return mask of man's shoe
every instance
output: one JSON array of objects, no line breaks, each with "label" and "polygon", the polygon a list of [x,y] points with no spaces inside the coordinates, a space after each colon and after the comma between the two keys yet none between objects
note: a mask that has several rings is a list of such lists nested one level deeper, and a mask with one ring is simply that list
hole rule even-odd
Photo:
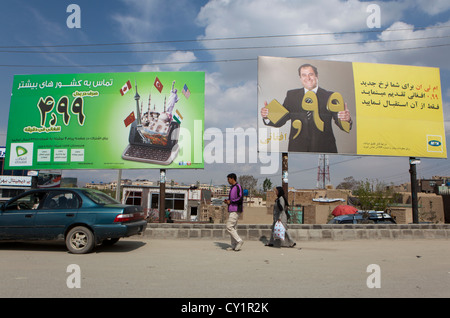
[{"label": "man's shoe", "polygon": [[242,239],[241,241],[238,242],[234,250],[236,251],[240,251],[243,244],[244,243]]}]

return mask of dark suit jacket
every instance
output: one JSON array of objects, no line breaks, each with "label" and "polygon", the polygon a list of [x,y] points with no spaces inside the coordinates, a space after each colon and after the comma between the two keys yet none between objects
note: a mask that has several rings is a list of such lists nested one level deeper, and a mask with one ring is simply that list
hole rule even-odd
[{"label": "dark suit jacket", "polygon": [[[289,120],[291,120],[291,125],[288,150],[290,152],[306,152],[329,153],[337,153],[337,148],[331,122],[333,119],[338,127],[343,129],[338,119],[336,112],[331,112],[327,110],[328,97],[333,93],[319,87],[316,95],[318,100],[319,110],[319,115],[324,124],[324,128],[323,132],[318,129],[314,123],[313,116],[309,119],[307,117],[307,111],[303,109],[301,105],[305,92],[303,88],[299,89],[289,90],[284,101],[283,106],[290,112],[276,124],[271,122],[267,123],[268,126],[281,127]],[[301,120],[302,126],[299,135],[294,138],[298,131],[292,124],[296,120]]]}]

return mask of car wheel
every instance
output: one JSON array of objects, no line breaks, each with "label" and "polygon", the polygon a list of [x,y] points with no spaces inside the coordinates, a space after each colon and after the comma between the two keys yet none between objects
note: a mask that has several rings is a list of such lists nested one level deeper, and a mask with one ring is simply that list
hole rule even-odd
[{"label": "car wheel", "polygon": [[106,246],[110,246],[118,242],[119,240],[119,238],[109,238],[107,239],[106,239],[102,241],[102,245]]},{"label": "car wheel", "polygon": [[66,246],[71,253],[78,254],[82,254],[89,253],[93,248],[95,244],[94,236],[91,230],[83,226],[78,226],[71,229],[68,233],[66,237]]}]

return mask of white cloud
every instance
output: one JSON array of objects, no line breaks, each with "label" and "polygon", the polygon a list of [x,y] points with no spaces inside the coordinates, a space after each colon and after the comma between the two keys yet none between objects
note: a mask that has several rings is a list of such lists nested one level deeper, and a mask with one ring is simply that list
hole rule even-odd
[{"label": "white cloud", "polygon": [[235,1],[211,1],[203,7],[197,18],[197,22],[205,27],[205,38],[224,37],[229,37],[241,35],[290,34],[302,32],[309,33],[315,33],[326,30],[332,30],[336,32],[364,27],[367,15],[366,8],[368,4],[353,0],[345,2],[337,0],[320,0],[306,3],[293,0],[288,1],[282,0],[237,0]]},{"label": "white cloud", "polygon": [[256,127],[256,82],[252,81],[246,82],[242,84],[236,84],[230,87],[221,86],[222,79],[221,75],[217,73],[206,74],[206,98],[206,110],[205,119],[207,127],[217,127],[223,129],[230,127],[240,127],[245,129],[249,127]]},{"label": "white cloud", "polygon": [[[250,50],[230,50],[216,51],[210,52],[217,60],[255,58],[259,55],[276,56],[306,56],[323,55],[316,57],[322,59],[355,60],[374,62],[383,59],[400,63],[404,60],[403,52],[390,51],[386,53],[351,55],[335,55],[336,53],[355,52],[363,52],[371,50],[392,49],[397,49],[436,44],[439,39],[427,41],[406,41],[367,46],[363,44],[357,45],[341,44],[353,42],[368,40],[372,33],[364,31],[377,31],[367,26],[367,18],[372,14],[366,10],[370,3],[353,0],[344,2],[337,0],[318,0],[313,2],[303,3],[296,1],[274,0],[238,0],[234,1],[211,1],[201,9],[197,17],[197,23],[206,29],[201,39],[210,39],[227,37],[240,37],[272,35],[317,34],[313,36],[284,37],[278,38],[269,37],[256,39],[217,41],[208,41],[203,44],[208,48],[216,47],[261,46],[266,47]],[[386,40],[392,37],[399,38],[406,34],[403,39],[441,35],[448,35],[448,29],[420,30],[414,31],[414,27],[401,22],[405,13],[410,7],[409,2],[403,1],[385,1],[379,2],[382,25],[380,30],[387,28],[411,27],[411,31],[399,32],[384,31],[382,37],[378,40]],[[241,77],[248,78],[254,74],[254,63],[241,63],[235,62],[230,65],[224,63],[220,65],[222,73],[235,78],[241,69]],[[289,48],[270,48],[270,46],[285,45],[307,45],[324,43],[328,46],[321,46]],[[433,56],[433,52],[428,52],[421,50],[411,50],[411,61],[419,55],[424,57]],[[419,6],[423,9],[435,6],[427,2],[426,6],[419,2]],[[450,6],[440,2],[437,7],[444,8]],[[337,34],[335,33],[357,31],[356,33]],[[421,65],[428,65],[421,61]],[[443,57],[448,55],[439,54]]]},{"label": "white cloud", "polygon": [[[130,49],[138,51],[147,50],[161,50],[161,52],[146,53],[136,52],[135,55],[136,63],[151,64],[155,64],[159,63],[162,65],[144,65],[139,71],[178,71],[184,68],[197,59],[194,53],[188,50],[169,51],[177,49],[176,44],[178,42],[189,36],[192,25],[192,21],[195,17],[197,13],[194,6],[187,0],[154,0],[150,1],[132,0],[122,0],[128,9],[116,13],[110,17],[117,26],[117,30],[124,42],[135,42],[135,45],[131,45]],[[180,62],[185,62],[188,64],[176,64]],[[171,43],[167,41],[174,41],[175,43]]]},{"label": "white cloud", "polygon": [[162,16],[160,8],[162,5],[161,1],[149,1],[127,0],[122,0],[127,6],[128,10],[114,14],[111,18],[114,22],[118,23],[118,29],[127,40],[129,42],[141,41],[145,38],[148,42],[156,36],[161,30],[162,25],[159,22],[159,18]]},{"label": "white cloud", "polygon": [[430,15],[434,15],[442,13],[447,11],[450,10],[450,2],[447,0],[436,0],[428,1],[416,0],[416,4],[419,8],[425,12]]},{"label": "white cloud", "polygon": [[156,64],[154,65],[145,65],[138,71],[145,72],[155,72],[164,70],[167,71],[179,71],[191,62],[193,62],[197,59],[193,52],[188,52],[177,51],[168,55],[162,59],[154,59],[148,62],[148,64]]},{"label": "white cloud", "polygon": [[[368,50],[388,50],[385,52],[376,53],[377,62],[409,65],[432,66],[450,69],[450,67],[447,62],[447,57],[450,53],[450,46],[435,46],[444,44],[449,42],[442,39],[450,37],[450,28],[441,28],[443,24],[434,25],[438,28],[421,29],[417,29],[412,25],[401,22],[396,22],[378,35],[378,41],[388,41],[383,43],[369,42],[364,45]],[[450,25],[450,19],[446,24]]]},{"label": "white cloud", "polygon": [[[207,48],[258,47],[254,49],[215,50],[210,53],[215,60],[227,60],[252,59],[252,62],[222,62],[218,66],[225,79],[244,81],[254,79],[256,75],[256,56],[275,56],[290,57],[323,55],[316,58],[325,59],[349,60],[361,58],[367,62],[372,62],[375,58],[365,55],[360,56],[354,55],[334,55],[345,52],[364,51],[364,45],[338,45],[342,43],[356,42],[367,39],[370,34],[356,33],[335,34],[340,32],[357,31],[371,31],[367,26],[367,19],[371,13],[366,11],[369,3],[356,0],[343,1],[335,0],[319,0],[312,2],[301,2],[293,0],[238,0],[234,1],[209,1],[200,11],[195,21],[204,28],[204,34],[199,39],[211,39],[255,36],[261,38],[252,38],[221,41],[205,41],[201,43]],[[382,26],[391,24],[402,17],[403,11],[407,7],[404,3],[392,2],[382,2],[381,7],[381,18],[383,22]],[[285,47],[298,45],[303,47]],[[326,44],[318,47],[317,44]],[[282,37],[272,36],[287,35]],[[286,46],[280,48],[275,46]]]}]

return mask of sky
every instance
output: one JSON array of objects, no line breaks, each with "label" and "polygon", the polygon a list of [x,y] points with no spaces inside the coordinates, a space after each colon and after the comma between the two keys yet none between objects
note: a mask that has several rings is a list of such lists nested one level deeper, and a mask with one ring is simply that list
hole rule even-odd
[{"label": "sky", "polygon": [[[205,147],[210,142],[209,129],[257,129],[257,113],[262,106],[257,101],[257,56],[296,57],[326,60],[394,64],[435,67],[440,69],[445,128],[448,141],[450,120],[450,0],[402,0],[398,1],[322,0],[311,1],[291,0],[151,0],[86,1],[82,0],[18,0],[9,2],[0,12],[0,75],[0,146],[5,146],[13,76],[19,74],[39,74],[165,71],[205,71]],[[354,156],[329,155],[330,181],[335,187],[347,177],[351,176],[357,180],[377,180],[391,185],[409,182],[409,157]],[[233,172],[238,175],[254,175],[261,187],[264,179],[269,178],[274,185],[281,185],[281,158],[279,167],[273,174],[261,174],[261,162],[227,163],[206,163],[203,170],[167,170],[167,179],[186,184],[202,183],[220,185],[226,183],[226,174]],[[301,189],[311,189],[317,186],[318,154],[290,153],[289,158],[289,186]],[[108,182],[117,180],[117,170],[63,170],[63,177],[77,177],[79,185],[89,182]],[[417,168],[418,178],[430,178],[436,175],[450,176],[450,161],[446,159],[422,159]],[[159,180],[159,169],[124,170],[121,178]],[[247,157],[258,149],[250,145],[237,145],[236,153]],[[70,4],[78,4],[79,14],[75,20]],[[373,3],[380,13],[374,18]],[[71,22],[79,22],[76,28]]]}]

